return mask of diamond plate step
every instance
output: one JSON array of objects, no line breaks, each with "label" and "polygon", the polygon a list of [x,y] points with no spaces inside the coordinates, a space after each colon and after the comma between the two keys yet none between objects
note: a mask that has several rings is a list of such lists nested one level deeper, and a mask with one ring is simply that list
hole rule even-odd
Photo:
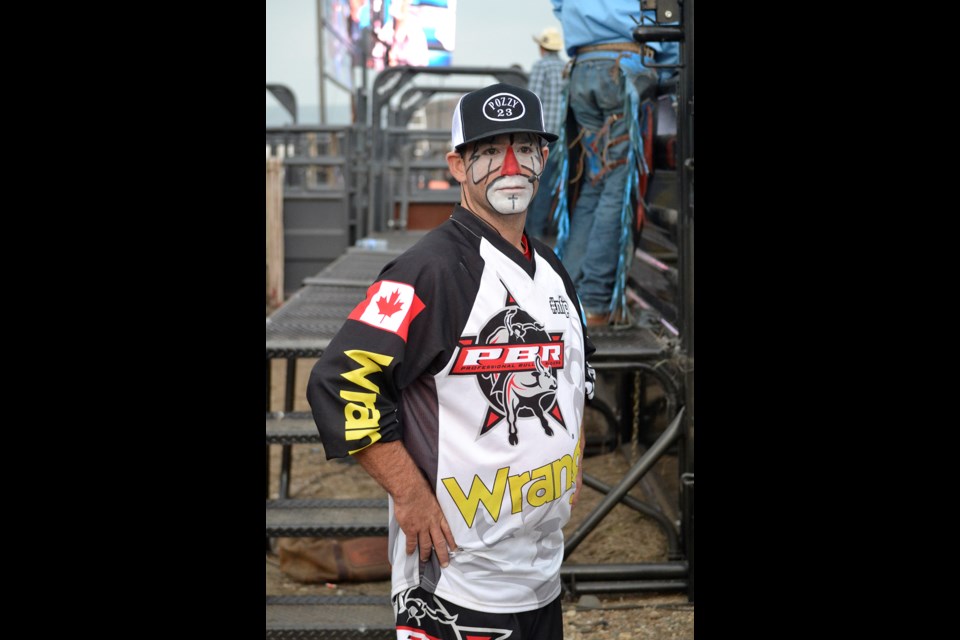
[{"label": "diamond plate step", "polygon": [[393,608],[388,596],[266,596],[266,639],[396,639],[396,634]]},{"label": "diamond plate step", "polygon": [[266,444],[297,444],[316,443],[320,442],[319,434],[311,413],[307,412],[294,412],[288,413],[272,412],[266,414]]},{"label": "diamond plate step", "polygon": [[386,499],[345,500],[327,499],[286,499],[266,501],[266,536],[271,537],[352,537],[388,535],[388,504]]}]

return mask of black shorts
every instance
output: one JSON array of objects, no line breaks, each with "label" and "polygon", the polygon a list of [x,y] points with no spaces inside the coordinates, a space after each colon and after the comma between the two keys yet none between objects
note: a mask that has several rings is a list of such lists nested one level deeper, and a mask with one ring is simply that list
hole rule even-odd
[{"label": "black shorts", "polygon": [[560,595],[545,607],[530,611],[515,613],[487,613],[464,608],[447,601],[416,587],[400,593],[393,600],[396,613],[397,640],[464,640],[469,637],[479,640],[559,640],[563,638],[562,608]]}]

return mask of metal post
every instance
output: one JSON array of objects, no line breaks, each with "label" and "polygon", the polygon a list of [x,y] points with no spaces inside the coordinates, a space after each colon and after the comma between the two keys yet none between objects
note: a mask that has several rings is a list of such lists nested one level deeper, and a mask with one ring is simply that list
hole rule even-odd
[{"label": "metal post", "polygon": [[679,580],[687,577],[687,566],[685,562],[665,563],[607,564],[562,565],[560,572],[561,578],[600,579],[616,580],[635,579],[646,579]]},{"label": "metal post", "polygon": [[287,358],[286,363],[285,397],[284,406],[284,412],[293,412],[294,408],[295,383],[297,358],[293,356]]},{"label": "metal post", "polygon": [[[678,552],[678,540],[677,533],[672,522],[661,512],[641,501],[629,495],[624,495],[621,500],[627,506],[656,520],[666,534],[668,545],[668,559],[672,560],[679,559]],[[613,488],[597,478],[584,473],[583,478],[584,485],[608,495]]]},{"label": "metal post", "polygon": [[318,59],[319,73],[319,124],[325,124],[325,80],[324,57],[324,37],[323,32],[325,23],[323,13],[323,0],[316,0],[317,18]]},{"label": "metal post", "polygon": [[690,601],[694,601],[694,366],[694,123],[694,0],[687,0],[683,8],[684,41],[680,44],[684,65],[681,70],[682,86],[678,132],[684,132],[680,142],[682,154],[681,182],[681,219],[684,223],[681,228],[684,242],[681,257],[684,302],[681,329],[681,349],[685,356],[684,366],[687,414],[684,431],[684,463],[681,487],[683,510],[681,530],[690,570],[688,597]]},{"label": "metal post", "polygon": [[690,602],[694,602],[694,477],[694,473],[684,474],[681,479],[684,499],[683,505],[684,523],[684,541],[686,549],[687,560],[689,567],[689,583],[688,598]]},{"label": "metal post", "polygon": [[618,382],[617,395],[619,396],[620,418],[620,443],[628,443],[632,442],[633,432],[633,420],[632,409],[634,396],[633,391],[633,376],[637,375],[636,372],[625,370],[618,375]]},{"label": "metal post", "polygon": [[573,590],[578,594],[592,594],[638,592],[654,592],[683,591],[688,588],[688,581],[661,581],[639,580],[628,581],[624,580],[620,580],[613,582],[598,581],[594,582],[576,582]]},{"label": "metal post", "polygon": [[[292,464],[291,449],[291,445],[285,443],[282,447],[282,453],[280,483],[279,495],[281,499],[285,499],[289,498],[290,474]],[[294,407],[294,397],[296,366],[297,361],[295,357],[289,357],[287,360],[286,377],[286,388],[284,410],[286,412],[292,412]]]},{"label": "metal post", "polygon": [[681,409],[677,415],[664,432],[645,454],[641,456],[620,482],[597,506],[577,528],[569,539],[565,542],[564,559],[568,557],[592,530],[616,505],[620,500],[656,462],[659,458],[669,447],[680,433],[680,426],[685,410]]},{"label": "metal post", "polygon": [[[266,412],[270,412],[271,392],[271,359],[266,357]],[[266,499],[269,500],[270,496],[269,488],[270,486],[270,444],[265,445],[266,455],[266,462],[265,466],[266,470],[265,484],[266,488]],[[266,551],[271,551],[270,537],[266,536]]]},{"label": "metal post", "polygon": [[265,412],[269,413],[271,410],[271,371],[272,369],[271,365],[272,361],[270,358],[266,358],[265,383],[266,383],[265,406]]}]

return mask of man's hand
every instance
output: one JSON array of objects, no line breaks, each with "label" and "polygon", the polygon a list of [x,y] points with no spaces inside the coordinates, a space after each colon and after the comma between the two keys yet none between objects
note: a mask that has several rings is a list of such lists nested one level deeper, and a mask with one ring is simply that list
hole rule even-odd
[{"label": "man's hand", "polygon": [[393,498],[395,518],[406,537],[406,553],[411,555],[419,545],[421,561],[428,562],[431,551],[435,549],[442,568],[449,565],[449,551],[457,547],[454,537],[437,500],[423,475],[400,441],[384,443],[376,443],[354,454],[358,462]]},{"label": "man's hand", "polygon": [[421,476],[421,481],[413,490],[404,491],[402,496],[394,495],[394,512],[400,527],[406,536],[406,554],[412,554],[418,545],[420,560],[424,562],[429,560],[431,549],[435,549],[442,568],[449,564],[449,551],[457,546],[450,528],[435,496]]}]

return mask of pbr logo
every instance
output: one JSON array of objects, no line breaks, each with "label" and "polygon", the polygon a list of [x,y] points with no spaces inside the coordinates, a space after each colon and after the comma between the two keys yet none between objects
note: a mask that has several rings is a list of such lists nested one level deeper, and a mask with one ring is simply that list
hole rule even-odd
[{"label": "pbr logo", "polygon": [[479,433],[480,438],[506,419],[508,426],[508,441],[512,446],[519,443],[517,424],[518,418],[537,417],[546,436],[554,435],[548,416],[566,430],[565,421],[556,402],[557,377],[555,372],[564,367],[564,350],[563,333],[547,333],[543,325],[518,306],[508,291],[505,308],[489,319],[477,336],[461,336],[451,375],[474,375],[488,400],[489,407]]}]

